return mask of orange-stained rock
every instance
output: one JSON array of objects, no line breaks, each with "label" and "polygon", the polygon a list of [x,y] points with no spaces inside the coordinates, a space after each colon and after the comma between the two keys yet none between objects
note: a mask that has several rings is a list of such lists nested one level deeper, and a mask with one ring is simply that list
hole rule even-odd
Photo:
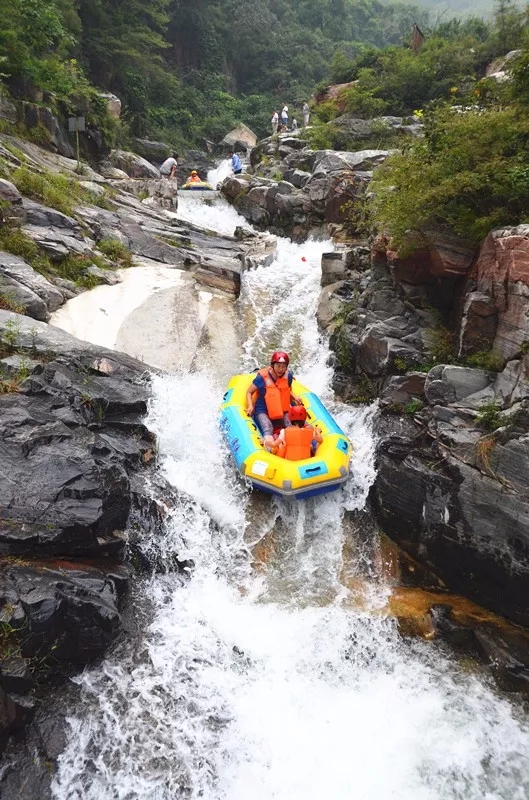
[{"label": "orange-stained rock", "polygon": [[415,284],[433,283],[438,278],[456,278],[466,276],[469,270],[475,255],[475,248],[466,241],[455,237],[445,236],[436,236],[428,245],[421,247],[406,257],[400,257],[396,251],[389,249],[387,253],[388,261],[393,273],[394,279],[399,283],[403,282]]},{"label": "orange-stained rock", "polygon": [[326,87],[312,97],[312,101],[319,103],[325,102],[331,100],[339,100],[342,93],[346,90],[356,85],[359,81],[352,81],[346,83],[330,85]]},{"label": "orange-stained rock", "polygon": [[[470,272],[466,293],[478,292],[491,298],[493,309],[497,315],[497,323],[490,342],[492,350],[507,360],[518,353],[523,342],[529,340],[529,226],[521,226],[493,231],[486,239]],[[469,344],[475,336],[474,324],[464,312],[461,331],[461,352],[468,352],[471,348]]]}]

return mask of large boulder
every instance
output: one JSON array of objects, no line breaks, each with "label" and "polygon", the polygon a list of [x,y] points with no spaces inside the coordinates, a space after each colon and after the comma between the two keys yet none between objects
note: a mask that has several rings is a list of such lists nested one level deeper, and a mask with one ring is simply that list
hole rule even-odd
[{"label": "large boulder", "polygon": [[[456,279],[467,276],[475,256],[475,247],[466,240],[445,234],[432,233],[427,244],[415,242],[417,246],[409,256],[401,257],[396,251],[389,249],[387,253],[388,262],[396,282],[404,282],[410,284],[435,284],[440,279]],[[414,244],[410,238],[410,244]]]},{"label": "large boulder", "polygon": [[135,153],[121,150],[114,150],[109,153],[108,160],[109,164],[125,172],[129,177],[136,178],[159,178],[159,170],[148,161]]},{"label": "large boulder", "polygon": [[237,150],[249,150],[256,145],[258,137],[249,127],[241,123],[223,138],[221,144],[225,148]]},{"label": "large boulder", "polygon": [[16,302],[20,304],[28,315],[41,320],[47,320],[50,312],[54,311],[64,303],[64,297],[61,292],[42,275],[36,271],[22,259],[9,253],[0,252],[0,289],[7,286],[15,293]]},{"label": "large boulder", "polygon": [[[0,550],[3,554],[80,556],[123,552],[124,533],[131,505],[130,475],[143,467],[145,454],[152,451],[152,442],[140,419],[147,409],[148,389],[143,380],[144,365],[122,355],[115,355],[78,341],[59,330],[27,318],[0,310],[0,334],[7,348],[38,361],[44,356],[47,360],[30,367],[30,375],[18,386],[18,393],[0,394],[2,464],[9,479],[0,482]],[[52,359],[62,353],[61,363]]]},{"label": "large boulder", "polygon": [[486,67],[486,77],[495,79],[498,83],[502,83],[510,78],[510,71],[513,65],[523,52],[522,50],[514,50],[507,53],[507,54],[496,59]]},{"label": "large boulder", "polygon": [[163,142],[149,140],[147,139],[136,138],[132,140],[136,153],[149,161],[160,164],[171,154],[172,148],[167,144]]},{"label": "large boulder", "polygon": [[424,390],[430,405],[446,405],[461,400],[482,390],[493,383],[495,374],[485,370],[451,365],[437,365],[431,369],[427,376]]},{"label": "large boulder", "polygon": [[22,196],[14,184],[9,181],[4,179],[0,179],[0,200],[10,204],[17,204],[22,203]]},{"label": "large boulder", "polygon": [[106,93],[101,93],[101,97],[106,101],[108,114],[115,119],[119,119],[121,114],[122,106],[121,100],[114,94],[108,92]]}]

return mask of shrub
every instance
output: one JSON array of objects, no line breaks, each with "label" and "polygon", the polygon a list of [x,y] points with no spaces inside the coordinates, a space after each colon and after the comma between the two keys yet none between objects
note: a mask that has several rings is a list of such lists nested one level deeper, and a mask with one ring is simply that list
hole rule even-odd
[{"label": "shrub", "polygon": [[410,143],[402,153],[392,156],[376,171],[373,186],[373,201],[371,209],[376,226],[390,232],[397,247],[401,248],[410,230],[424,234],[433,228],[450,230],[475,242],[481,240],[492,228],[507,224],[512,225],[524,221],[529,211],[529,183],[525,178],[525,165],[529,157],[529,118],[513,107],[469,108],[460,112],[446,105],[425,115],[425,137]]},{"label": "shrub", "polygon": [[32,239],[18,228],[2,227],[0,230],[0,245],[5,251],[24,259],[30,264],[38,254],[38,247]]},{"label": "shrub", "polygon": [[486,472],[493,476],[494,474],[491,463],[491,456],[496,444],[494,437],[490,435],[481,438],[476,445],[476,454],[477,466],[484,468]]},{"label": "shrub", "polygon": [[0,290],[0,309],[11,311],[15,313],[23,314],[25,310],[23,306],[18,303],[13,293],[8,290]]},{"label": "shrub", "polygon": [[70,254],[67,258],[55,265],[56,272],[62,277],[72,281],[79,285],[89,289],[99,285],[102,281],[96,276],[87,272],[87,268],[94,263],[93,259],[89,256],[85,255],[74,255]]},{"label": "shrub", "polygon": [[325,124],[319,123],[315,123],[305,131],[305,136],[311,149],[318,150],[332,149],[335,133],[335,127],[330,123]]},{"label": "shrub", "polygon": [[132,254],[126,245],[117,239],[103,239],[97,245],[98,249],[112,261],[119,263],[123,267],[131,267],[133,264],[133,259]]},{"label": "shrub", "polygon": [[503,368],[504,360],[498,355],[490,351],[479,351],[466,358],[466,364],[470,366],[490,371],[498,372]]},{"label": "shrub", "polygon": [[492,401],[493,402],[486,403],[481,406],[476,417],[476,423],[488,431],[492,432],[501,427],[503,423],[500,412],[500,407],[496,402]]},{"label": "shrub", "polygon": [[73,213],[74,204],[72,200],[76,193],[73,187],[74,182],[63,175],[49,173],[37,174],[22,166],[13,172],[12,180],[22,194],[41,201],[46,205],[68,215]]},{"label": "shrub", "polygon": [[428,329],[428,333],[430,340],[429,352],[434,363],[453,363],[457,360],[454,345],[454,335],[452,331],[440,324],[439,327]]},{"label": "shrub", "polygon": [[415,413],[423,408],[425,404],[421,400],[417,398],[413,398],[405,405],[403,409],[404,413],[411,415],[415,414]]}]

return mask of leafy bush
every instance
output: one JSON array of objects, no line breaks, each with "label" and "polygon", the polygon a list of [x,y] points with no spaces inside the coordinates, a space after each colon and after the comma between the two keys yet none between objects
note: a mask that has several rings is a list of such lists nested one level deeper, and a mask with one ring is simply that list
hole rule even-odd
[{"label": "leafy bush", "polygon": [[490,402],[482,405],[479,410],[476,416],[476,423],[488,431],[492,432],[498,429],[503,424],[500,412],[500,406],[495,402]]},{"label": "leafy bush", "polygon": [[116,239],[104,239],[99,241],[97,246],[99,250],[111,260],[118,263],[123,267],[131,267],[133,264],[133,259],[130,250],[120,241]]},{"label": "leafy bush", "polygon": [[465,359],[467,365],[478,368],[490,371],[498,372],[503,368],[504,360],[498,355],[490,351],[478,351]]},{"label": "leafy bush", "polygon": [[62,175],[49,173],[36,174],[25,167],[20,167],[12,174],[12,180],[22,194],[41,201],[46,205],[68,215],[73,214],[72,189],[74,182]]},{"label": "leafy bush", "polygon": [[415,413],[423,408],[425,404],[421,400],[417,398],[413,398],[405,405],[403,409],[404,413],[411,415],[415,414]]},{"label": "leafy bush", "polygon": [[316,150],[333,149],[333,143],[335,134],[335,130],[331,123],[324,124],[320,123],[315,123],[305,131],[305,138],[307,141],[310,148]]},{"label": "leafy bush", "polygon": [[30,263],[38,256],[38,248],[34,241],[26,234],[19,229],[4,226],[0,228],[0,247],[6,251],[21,258]]},{"label": "leafy bush", "polygon": [[492,228],[507,224],[516,224],[524,220],[529,212],[529,183],[523,181],[521,170],[529,156],[529,118],[513,107],[484,109],[475,107],[460,111],[444,106],[426,116],[426,135],[424,139],[412,142],[407,149],[387,160],[374,175],[372,214],[375,225],[390,232],[397,247],[402,247],[410,230],[426,236],[432,228],[451,230],[478,243]]},{"label": "leafy bush", "polygon": [[70,280],[83,287],[89,289],[94,287],[101,283],[101,279],[87,271],[88,267],[93,263],[93,259],[89,256],[85,255],[74,255],[70,254],[68,257],[54,266],[54,271],[64,278]]},{"label": "leafy bush", "polygon": [[24,312],[24,307],[17,302],[15,297],[13,293],[8,290],[4,290],[0,288],[0,309],[11,311],[16,313],[23,314]]}]

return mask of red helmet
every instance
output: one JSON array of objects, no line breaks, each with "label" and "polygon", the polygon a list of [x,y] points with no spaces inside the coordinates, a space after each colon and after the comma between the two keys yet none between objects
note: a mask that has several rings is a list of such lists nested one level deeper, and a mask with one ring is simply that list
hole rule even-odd
[{"label": "red helmet", "polygon": [[290,422],[300,421],[305,422],[307,415],[306,409],[301,405],[291,406],[288,413]]},{"label": "red helmet", "polygon": [[289,364],[289,355],[285,352],[281,351],[277,351],[272,354],[270,362],[271,366],[275,363],[286,363],[287,367]]}]

